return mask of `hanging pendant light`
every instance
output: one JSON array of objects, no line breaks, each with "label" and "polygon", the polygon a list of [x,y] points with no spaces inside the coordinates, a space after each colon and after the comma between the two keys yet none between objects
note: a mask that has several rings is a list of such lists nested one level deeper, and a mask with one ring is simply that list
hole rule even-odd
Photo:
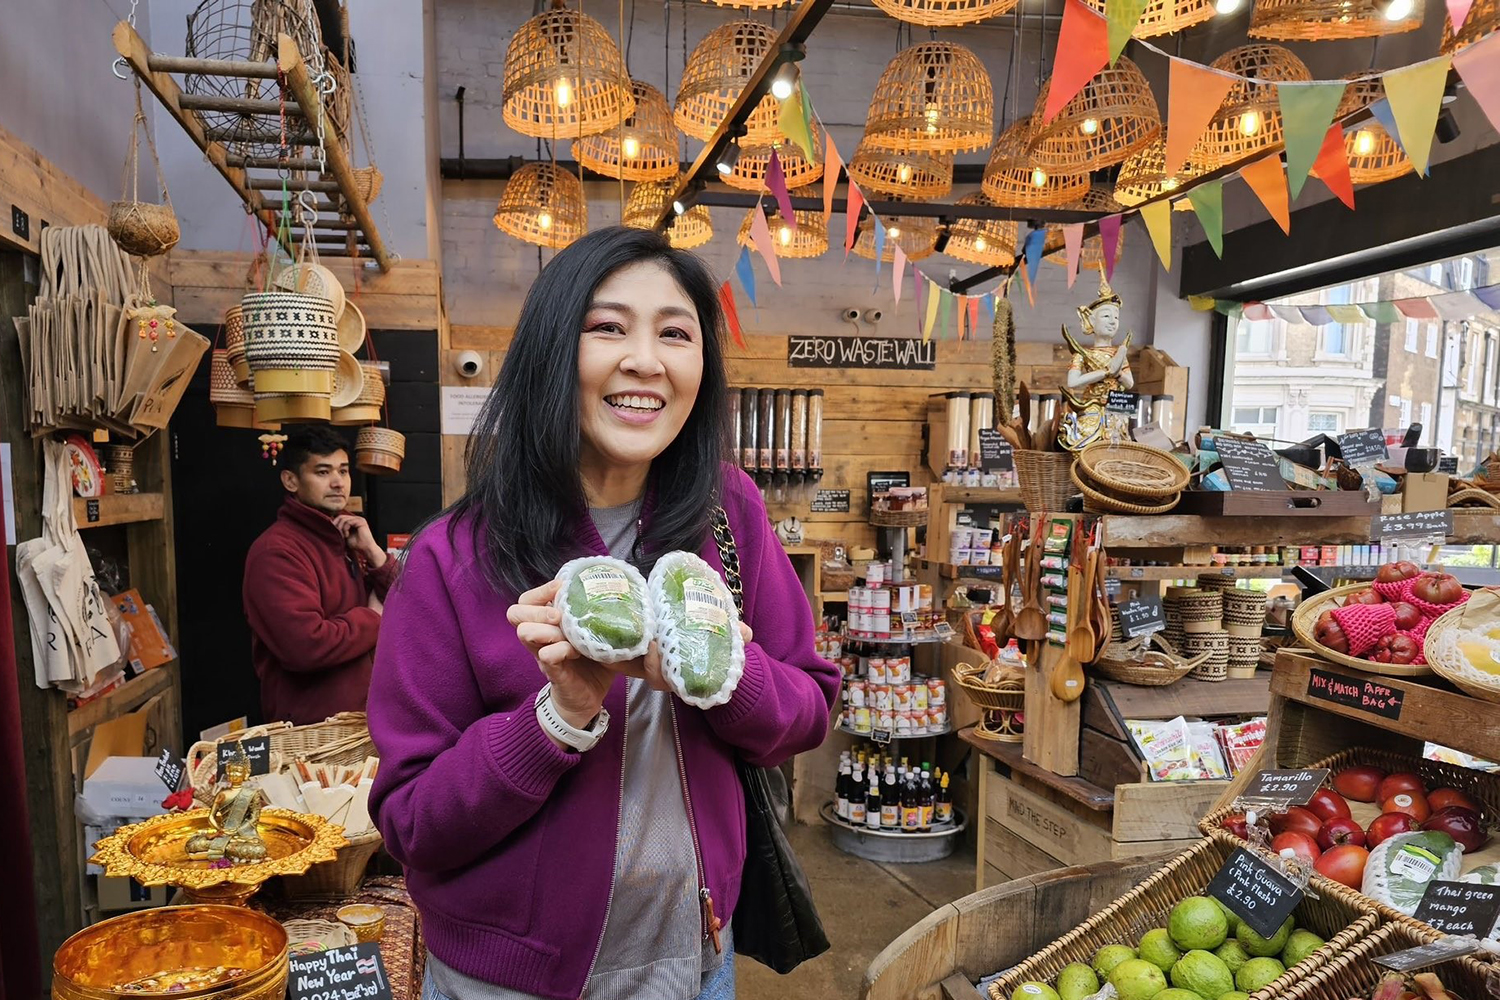
[{"label": "hanging pendant light", "polygon": [[[760,64],[775,49],[776,33],[766,26],[752,21],[731,21],[713,30],[695,47],[684,70],[673,113],[677,128],[690,137],[708,141],[724,120]],[[783,139],[779,124],[780,104],[768,93],[750,114],[741,143],[747,147],[771,145]]]},{"label": "hanging pendant light", "polygon": [[[820,211],[794,210],[795,228],[786,224],[775,211],[776,207],[773,201],[767,201],[767,221],[778,258],[810,259],[821,256],[829,248],[828,225]],[[738,243],[742,246],[752,246],[751,229],[756,210],[752,208],[747,213],[738,233]],[[818,197],[818,192],[811,188],[789,191],[792,197]]]},{"label": "hanging pendant light", "polygon": [[[1209,20],[1219,13],[1215,0],[1148,0],[1145,9],[1131,34],[1132,38],[1145,39],[1178,32]],[[1102,14],[1106,14],[1106,0],[1085,0],[1088,6]]]},{"label": "hanging pendant light", "polygon": [[1032,118],[1028,116],[1018,120],[1004,130],[997,140],[985,168],[982,183],[982,192],[997,205],[1041,208],[1056,207],[1075,200],[1088,191],[1089,175],[1087,171],[1076,173],[1050,173],[1032,163],[1029,150],[1032,134]]},{"label": "hanging pendant light", "polygon": [[1082,173],[1118,164],[1154,139],[1163,130],[1157,104],[1146,78],[1132,60],[1122,56],[1111,66],[1106,66],[1046,124],[1041,124],[1052,80],[1048,80],[1040,90],[1033,114],[1033,136],[1029,150],[1033,166],[1047,173]]},{"label": "hanging pendant light", "polygon": [[1248,33],[1251,38],[1307,41],[1375,37],[1411,31],[1420,27],[1424,18],[1423,0],[1256,0]]},{"label": "hanging pendant light", "polygon": [[[1404,151],[1377,120],[1371,118],[1344,130],[1345,149],[1351,181],[1356,184],[1380,183],[1413,172],[1414,168]],[[1381,79],[1350,80],[1336,116],[1342,118],[1386,97]]]},{"label": "hanging pendant light", "polygon": [[1304,63],[1286,48],[1268,43],[1256,43],[1230,50],[1212,62],[1211,67],[1238,76],[1199,142],[1205,166],[1212,169],[1243,161],[1257,153],[1280,147],[1284,141],[1276,82],[1309,82],[1314,78]]},{"label": "hanging pendant light", "polygon": [[[735,161],[731,173],[719,175],[718,179],[727,185],[738,189],[759,193],[767,191],[766,180],[772,148],[776,151],[788,189],[800,188],[820,180],[824,172],[823,162],[810,162],[798,146],[790,142],[783,142],[778,146],[743,151]],[[814,123],[814,149],[821,141],[821,129]]]},{"label": "hanging pendant light", "polygon": [[573,141],[574,155],[581,165],[601,175],[624,180],[663,180],[675,177],[680,170],[676,134],[670,110],[663,94],[653,86],[639,81],[631,81],[636,110],[617,127]]},{"label": "hanging pendant light", "polygon": [[[937,218],[922,216],[893,216],[880,219],[885,228],[885,238],[881,256],[882,261],[893,261],[895,247],[899,245],[903,250],[908,260],[917,261],[934,254],[939,231]],[[860,222],[853,250],[856,255],[871,260],[875,260],[875,241],[874,216],[868,213]]]},{"label": "hanging pendant light", "polygon": [[[1018,223],[1012,220],[961,218],[948,225],[948,239],[943,251],[947,255],[966,262],[989,267],[1008,266],[1014,262]],[[957,199],[956,204],[995,207],[995,203],[981,193],[977,192]]]},{"label": "hanging pendant light", "polygon": [[[1168,177],[1165,170],[1165,138],[1163,134],[1135,153],[1121,165],[1115,184],[1113,196],[1122,206],[1134,206],[1163,194],[1170,194],[1183,188],[1192,180],[1207,171],[1201,160],[1201,150],[1196,148],[1188,160],[1176,174]],[[1185,197],[1172,201],[1174,210],[1183,211],[1191,210],[1191,204]]]},{"label": "hanging pendant light", "polygon": [[993,130],[993,96],[990,78],[979,58],[965,46],[940,42],[923,42],[901,51],[887,66],[878,83],[867,114],[865,140],[870,146],[903,152],[922,151],[953,153],[983,148],[989,144]]},{"label": "hanging pendant light", "polygon": [[953,190],[953,154],[930,152],[899,152],[878,148],[862,140],[846,167],[849,177],[864,191],[913,200],[931,200],[945,197]]},{"label": "hanging pendant light", "polygon": [[556,249],[565,247],[587,231],[587,207],[582,185],[578,177],[569,171],[549,163],[529,163],[517,170],[505,184],[493,221],[501,231],[529,243]]},{"label": "hanging pendant light", "polygon": [[635,111],[630,80],[615,42],[599,21],[578,11],[568,9],[558,0],[553,8],[526,21],[514,35],[507,50],[502,84],[502,114],[505,124],[525,136],[553,139],[571,139],[602,132],[616,126]]},{"label": "hanging pendant light", "polygon": [[963,25],[1001,16],[1011,11],[1017,4],[1019,0],[873,0],[875,6],[893,18],[912,24],[928,27],[942,27]]},{"label": "hanging pendant light", "polygon": [[[639,181],[632,189],[626,201],[622,221],[624,226],[642,229],[653,229],[683,177],[679,176],[667,181]],[[709,242],[713,235],[712,223],[707,205],[692,205],[684,212],[676,214],[668,225],[666,234],[671,245],[677,249],[693,249]]]}]

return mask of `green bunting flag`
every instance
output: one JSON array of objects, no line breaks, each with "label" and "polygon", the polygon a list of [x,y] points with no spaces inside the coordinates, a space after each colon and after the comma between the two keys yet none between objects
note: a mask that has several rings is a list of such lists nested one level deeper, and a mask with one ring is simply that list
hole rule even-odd
[{"label": "green bunting flag", "polygon": [[1125,47],[1142,16],[1148,0],[1106,0],[1105,8],[1108,25],[1109,56],[1111,64],[1115,62]]},{"label": "green bunting flag", "polygon": [[1220,258],[1223,253],[1223,223],[1222,180],[1214,180],[1196,185],[1187,192],[1187,196],[1211,246]]},{"label": "green bunting flag", "polygon": [[1299,194],[1322,148],[1325,136],[1341,102],[1346,86],[1343,82],[1279,83],[1277,89],[1285,138],[1288,183],[1291,197],[1295,199]]}]

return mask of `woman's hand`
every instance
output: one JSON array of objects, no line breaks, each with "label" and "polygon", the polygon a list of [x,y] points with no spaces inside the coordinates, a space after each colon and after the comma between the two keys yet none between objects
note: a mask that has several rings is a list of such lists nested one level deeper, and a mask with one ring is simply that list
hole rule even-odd
[{"label": "woman's hand", "polygon": [[517,603],[507,610],[507,620],[516,627],[517,636],[536,658],[540,668],[552,684],[552,701],[562,719],[576,728],[587,729],[598,714],[616,674],[610,667],[585,658],[567,641],[560,628],[561,612],[550,605],[560,585],[555,580],[521,595]]}]

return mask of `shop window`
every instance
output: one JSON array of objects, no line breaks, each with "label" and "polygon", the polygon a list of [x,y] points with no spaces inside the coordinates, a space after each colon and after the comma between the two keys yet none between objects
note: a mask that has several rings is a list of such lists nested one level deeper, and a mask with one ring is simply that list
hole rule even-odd
[{"label": "shop window", "polygon": [[1430,264],[1427,269],[1427,278],[1430,283],[1437,285],[1442,285],[1443,266],[1441,262]]},{"label": "shop window", "polygon": [[1408,318],[1405,327],[1405,350],[1409,353],[1417,353],[1419,340],[1419,325],[1417,320]]},{"label": "shop window", "polygon": [[1252,434],[1262,437],[1270,437],[1276,435],[1279,410],[1278,406],[1263,406],[1259,407],[1233,407],[1232,428],[1235,432]]},{"label": "shop window", "polygon": [[1329,412],[1313,412],[1308,415],[1308,428],[1310,432],[1319,432],[1331,434],[1336,434],[1342,432],[1340,414]]},{"label": "shop window", "polygon": [[1467,290],[1474,287],[1475,263],[1473,259],[1465,257],[1456,261],[1456,279],[1455,284],[1458,289]]},{"label": "shop window", "polygon": [[1423,436],[1430,441],[1434,432],[1431,426],[1432,414],[1432,404],[1426,402],[1420,403],[1419,414],[1419,419],[1423,428]]},{"label": "shop window", "polygon": [[1250,355],[1269,356],[1272,352],[1272,321],[1249,322],[1241,321],[1236,326],[1236,354],[1241,355]]},{"label": "shop window", "polygon": [[1400,402],[1400,413],[1398,426],[1404,428],[1410,425],[1412,413],[1412,400],[1408,398],[1402,398]]},{"label": "shop window", "polygon": [[1350,353],[1351,339],[1348,328],[1344,324],[1336,323],[1330,323],[1319,330],[1320,346],[1319,354],[1326,357],[1347,357]]},{"label": "shop window", "polygon": [[1428,323],[1426,331],[1426,347],[1425,351],[1426,357],[1434,359],[1438,358],[1438,325],[1435,323]]}]

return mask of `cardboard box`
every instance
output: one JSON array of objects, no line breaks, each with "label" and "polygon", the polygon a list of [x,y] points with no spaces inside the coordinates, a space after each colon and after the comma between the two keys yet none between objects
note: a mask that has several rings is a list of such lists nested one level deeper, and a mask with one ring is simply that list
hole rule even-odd
[{"label": "cardboard box", "polygon": [[1403,512],[1407,513],[1444,510],[1446,508],[1450,476],[1445,473],[1407,473],[1404,479],[1402,498]]},{"label": "cardboard box", "polygon": [[164,810],[161,804],[168,792],[154,770],[156,758],[115,756],[103,761],[84,782],[80,799],[95,816],[133,819],[143,819],[161,814]]},{"label": "cardboard box", "polygon": [[111,877],[100,875],[96,877],[99,906],[102,912],[124,912],[164,906],[172,889],[168,886],[143,887],[130,877]]}]

